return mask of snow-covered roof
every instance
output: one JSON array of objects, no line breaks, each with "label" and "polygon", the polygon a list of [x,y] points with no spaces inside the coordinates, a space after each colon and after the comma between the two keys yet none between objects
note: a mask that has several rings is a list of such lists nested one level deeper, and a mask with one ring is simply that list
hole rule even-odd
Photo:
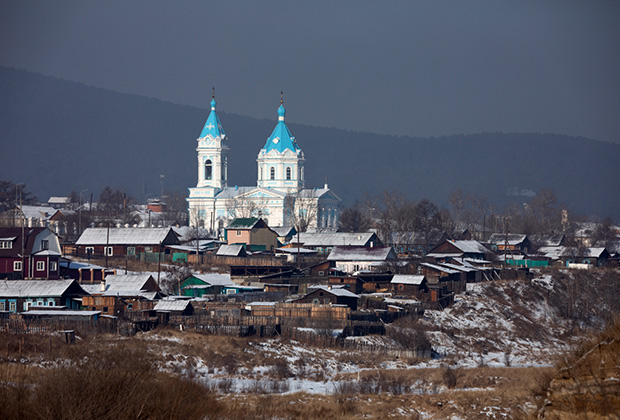
[{"label": "snow-covered roof", "polygon": [[288,248],[277,248],[273,251],[288,254],[297,254],[298,252],[301,254],[314,254],[318,251],[311,249],[300,247],[299,248],[295,247],[292,247]]},{"label": "snow-covered roof", "polygon": [[165,240],[169,233],[176,235],[169,226],[168,228],[109,228],[109,241],[108,238],[108,228],[90,228],[86,229],[77,241],[75,245],[102,245],[106,244],[113,245],[157,245]]},{"label": "snow-covered roof", "polygon": [[157,311],[184,311],[192,303],[188,300],[161,300],[155,305],[154,310]]},{"label": "snow-covered roof", "polygon": [[40,219],[47,220],[55,214],[58,210],[52,207],[48,206],[32,206],[24,205],[20,207],[23,214],[26,219]]},{"label": "snow-covered roof", "polygon": [[22,314],[30,315],[43,316],[47,315],[50,316],[70,316],[74,317],[76,316],[89,317],[101,314],[101,311],[97,311],[79,310],[80,311],[72,310],[29,310],[31,311],[22,312]]},{"label": "snow-covered roof", "polygon": [[462,265],[453,264],[447,263],[440,263],[437,265],[450,269],[458,271],[466,272],[477,271],[475,268],[469,267]]},{"label": "snow-covered roof", "polygon": [[[366,246],[373,238],[374,232],[368,232],[351,233],[345,232],[304,232],[299,234],[299,241],[306,247],[322,247],[345,246]],[[294,238],[292,242],[296,242],[296,238]]]},{"label": "snow-covered roof", "polygon": [[214,273],[203,273],[201,274],[193,274],[193,276],[213,286],[236,286],[238,285],[230,280],[230,274]]},{"label": "snow-covered roof", "polygon": [[51,196],[48,201],[48,204],[52,205],[53,204],[60,205],[69,204],[71,201],[70,197],[65,197]]},{"label": "snow-covered roof", "polygon": [[449,244],[450,243],[465,253],[490,253],[490,251],[480,243],[474,240],[448,240]]},{"label": "snow-covered roof", "polygon": [[396,255],[391,247],[348,247],[335,246],[331,251],[327,258],[328,261],[379,261],[396,260]]},{"label": "snow-covered roof", "polygon": [[422,283],[425,278],[425,276],[421,275],[413,275],[395,274],[391,281],[392,284],[405,284],[418,285],[422,284]]},{"label": "snow-covered roof", "polygon": [[284,237],[288,236],[288,235],[296,232],[294,228],[294,227],[279,226],[277,227],[271,227],[271,229],[277,233],[279,237]]},{"label": "snow-covered roof", "polygon": [[[359,296],[353,293],[346,289],[342,288],[334,288],[327,286],[319,286],[314,289],[321,290],[323,290],[336,296],[342,297],[346,297],[359,298]],[[309,292],[312,293],[314,292]]]},{"label": "snow-covered roof", "polygon": [[544,246],[548,247],[553,246],[560,246],[565,238],[565,235],[561,233],[555,234],[535,234],[530,236],[531,242],[539,246]]},{"label": "snow-covered roof", "polygon": [[139,296],[144,292],[149,292],[147,283],[152,276],[148,274],[137,274],[135,275],[107,275],[105,278],[105,289],[104,296]]},{"label": "snow-covered roof", "polygon": [[563,246],[547,246],[545,247],[540,247],[538,250],[538,254],[539,254],[551,259],[559,259],[562,255],[564,253],[565,247]]},{"label": "snow-covered roof", "polygon": [[79,286],[75,280],[68,279],[70,280],[0,280],[0,296],[5,297],[61,297],[74,282],[78,288]]},{"label": "snow-covered roof", "polygon": [[518,245],[522,243],[527,239],[527,235],[523,234],[511,234],[495,233],[488,239],[488,243],[499,245],[504,245],[507,241],[508,245],[514,246]]},{"label": "snow-covered roof", "polygon": [[224,244],[226,245],[221,245],[216,254],[216,255],[223,256],[238,256],[241,254],[243,254],[244,248],[242,244],[234,244],[230,245]]},{"label": "snow-covered roof", "polygon": [[422,263],[419,265],[429,268],[439,271],[449,274],[455,274],[460,272],[456,270],[455,270],[445,267],[433,264],[427,263]]}]

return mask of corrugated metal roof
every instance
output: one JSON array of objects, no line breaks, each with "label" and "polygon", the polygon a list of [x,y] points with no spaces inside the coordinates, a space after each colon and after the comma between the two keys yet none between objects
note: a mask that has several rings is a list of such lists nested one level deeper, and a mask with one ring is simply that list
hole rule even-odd
[{"label": "corrugated metal roof", "polygon": [[236,286],[238,285],[230,280],[230,274],[212,273],[205,273],[201,274],[194,274],[193,276],[211,285],[216,286]]},{"label": "corrugated metal roof", "polygon": [[[305,232],[299,234],[299,241],[306,247],[322,247],[345,246],[365,246],[373,237],[374,233],[370,232],[353,233],[343,232]],[[294,238],[292,242],[296,242],[296,238]]]},{"label": "corrugated metal roof", "polygon": [[[323,290],[336,296],[342,297],[346,297],[359,298],[359,296],[343,288],[331,288],[327,286],[319,286],[315,288],[318,290]],[[309,292],[312,293],[314,292]]]},{"label": "corrugated metal roof", "polygon": [[385,261],[391,259],[395,259],[395,255],[393,249],[389,247],[341,247],[336,246],[332,250],[327,258],[328,261]]},{"label": "corrugated metal roof", "polygon": [[156,311],[183,311],[191,304],[189,300],[160,300],[153,309]]},{"label": "corrugated metal roof", "polygon": [[165,240],[172,228],[109,228],[109,242],[108,239],[108,228],[89,228],[85,230],[76,243],[76,245],[103,245],[107,244],[112,245],[157,245]]},{"label": "corrugated metal roof", "polygon": [[0,296],[5,297],[61,297],[66,291],[76,280],[0,280]]},{"label": "corrugated metal roof", "polygon": [[459,249],[465,253],[489,253],[492,252],[477,241],[473,240],[447,240],[452,244]]},{"label": "corrugated metal roof", "polygon": [[439,271],[449,274],[455,274],[460,272],[456,270],[455,270],[445,267],[433,264],[427,263],[422,263],[419,265],[429,268]]},{"label": "corrugated metal roof", "polygon": [[137,275],[109,275],[105,277],[105,285],[106,289],[103,295],[106,296],[138,296],[142,293],[148,291],[147,282],[152,275],[146,274],[139,274]]}]

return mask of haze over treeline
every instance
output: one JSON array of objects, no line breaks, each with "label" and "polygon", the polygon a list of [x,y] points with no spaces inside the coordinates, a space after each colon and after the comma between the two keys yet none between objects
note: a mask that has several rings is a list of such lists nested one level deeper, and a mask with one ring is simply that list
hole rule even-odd
[{"label": "haze over treeline", "polygon": [[[399,191],[416,200],[427,198],[441,205],[446,205],[450,194],[457,189],[484,196],[497,207],[527,202],[541,189],[552,189],[569,210],[583,214],[614,217],[620,213],[620,168],[620,145],[583,138],[541,133],[486,133],[433,138],[399,137],[296,124],[296,109],[287,107],[287,123],[306,156],[306,186],[322,187],[326,180],[347,206],[369,194],[377,195],[384,191]],[[165,190],[184,192],[196,183],[196,139],[208,114],[208,109],[179,105],[144,97],[119,93],[18,70],[0,67],[0,135],[3,153],[0,178],[26,185],[42,201],[53,195],[68,195],[70,191],[88,190],[97,194],[107,185],[122,189],[140,199],[159,195],[163,175]],[[278,103],[273,103],[273,119],[256,119],[219,111],[219,116],[230,140],[229,185],[256,185],[256,156],[276,123]],[[224,97],[217,97],[218,105],[226,103],[226,109],[235,109]],[[205,89],[205,106],[210,100],[210,91]]]}]

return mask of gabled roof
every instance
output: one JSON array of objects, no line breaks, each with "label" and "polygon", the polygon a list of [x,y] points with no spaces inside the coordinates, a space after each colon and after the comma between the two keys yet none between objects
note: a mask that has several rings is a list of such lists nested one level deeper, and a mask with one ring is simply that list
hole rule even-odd
[{"label": "gabled roof", "polygon": [[249,230],[258,227],[268,227],[264,221],[259,218],[251,217],[249,218],[237,218],[232,220],[227,227],[227,229],[245,230]]},{"label": "gabled roof", "polygon": [[288,150],[292,151],[294,153],[298,153],[301,151],[284,121],[286,111],[282,104],[278,109],[278,122],[271,135],[269,136],[265,145],[262,149],[260,153],[268,153],[273,150],[282,153]]},{"label": "gabled roof", "polygon": [[225,137],[225,133],[216,112],[216,102],[213,96],[211,103],[211,111],[200,134],[199,138],[202,138],[210,134],[213,137]]},{"label": "gabled roof", "polygon": [[449,274],[455,274],[459,273],[459,271],[445,267],[439,265],[428,263],[421,263],[420,265],[434,270],[443,272]]},{"label": "gabled roof", "polygon": [[225,244],[221,245],[216,254],[220,256],[243,256],[247,255],[247,254],[242,244],[235,244],[229,245]]},{"label": "gabled roof", "polygon": [[154,310],[157,311],[183,311],[189,306],[191,306],[191,302],[188,300],[161,300],[155,305]]},{"label": "gabled roof", "polygon": [[48,206],[32,206],[24,205],[20,207],[23,214],[26,219],[36,219],[49,220],[52,216],[58,212],[58,210],[52,207]]},{"label": "gabled roof", "polygon": [[421,285],[424,280],[425,280],[425,276],[423,275],[411,275],[395,274],[391,281],[392,284],[404,284],[417,285]]},{"label": "gabled roof", "polygon": [[[371,232],[350,233],[348,232],[304,232],[299,234],[299,241],[306,247],[322,247],[345,246],[368,246],[370,241],[376,241],[375,245],[381,244],[375,233]],[[292,242],[296,242],[297,238],[295,237]]]},{"label": "gabled roof", "polygon": [[539,246],[547,246],[545,247],[554,246],[561,246],[565,238],[565,235],[561,233],[553,233],[551,234],[539,234],[531,235],[530,238],[531,242]]},{"label": "gabled roof", "polygon": [[155,283],[153,277],[149,274],[137,274],[135,275],[107,275],[105,278],[105,289],[104,296],[139,296],[144,292],[150,292],[159,290],[159,287]]},{"label": "gabled roof", "polygon": [[[474,240],[447,240],[439,244],[434,248],[430,251],[434,254],[445,253],[445,251],[438,251],[438,248],[441,248],[445,243],[449,244],[451,248],[457,249],[463,253],[485,254],[492,252],[478,242]],[[454,253],[454,251],[448,251],[448,253]]]},{"label": "gabled roof", "polygon": [[294,235],[298,233],[294,227],[278,226],[280,227],[271,227],[271,229],[277,233],[279,237],[284,237]]},{"label": "gabled roof", "polygon": [[332,250],[327,258],[328,261],[382,261],[395,260],[396,256],[393,249],[390,247],[343,247],[335,246]]},{"label": "gabled roof", "polygon": [[321,290],[329,293],[335,296],[342,297],[360,298],[359,297],[359,296],[353,293],[348,290],[343,288],[324,286],[317,286],[312,288],[316,290],[314,290],[308,293],[309,294],[313,293],[317,290]]},{"label": "gabled roof", "polygon": [[203,273],[201,274],[193,274],[193,278],[194,277],[212,286],[236,286],[238,285],[230,280],[230,274],[212,273]]},{"label": "gabled roof", "polygon": [[87,294],[75,280],[0,280],[0,296],[5,297],[61,297],[71,289],[74,294]]},{"label": "gabled roof", "polygon": [[152,245],[159,245],[160,243],[169,244],[178,244],[178,238],[172,228],[109,228],[109,241],[108,238],[108,228],[87,228],[76,242],[76,245]]},{"label": "gabled roof", "polygon": [[504,245],[507,241],[509,245],[514,246],[523,243],[527,239],[527,235],[523,234],[511,234],[495,233],[491,235],[487,243],[498,245]]}]

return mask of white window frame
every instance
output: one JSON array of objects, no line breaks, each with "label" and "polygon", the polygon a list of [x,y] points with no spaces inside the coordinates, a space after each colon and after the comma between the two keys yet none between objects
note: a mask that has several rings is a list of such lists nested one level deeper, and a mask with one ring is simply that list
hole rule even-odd
[{"label": "white window frame", "polygon": [[14,261],[13,271],[21,271],[23,270],[23,266],[22,261]]},{"label": "white window frame", "polygon": [[12,249],[13,241],[6,241],[2,240],[4,241],[0,241],[0,249]]},{"label": "white window frame", "polygon": [[45,261],[37,261],[36,264],[36,270],[39,271],[45,271],[46,267],[45,265]]},{"label": "white window frame", "polygon": [[12,312],[16,312],[17,310],[17,302],[15,301],[9,301],[9,311]]},{"label": "white window frame", "polygon": [[56,261],[50,261],[49,264],[49,270],[55,272],[58,270],[57,263]]},{"label": "white window frame", "polygon": [[109,247],[104,247],[104,255],[111,256],[113,256],[113,247],[107,246]]},{"label": "white window frame", "polygon": [[0,301],[0,311],[5,311],[6,309],[6,303],[3,299],[3,301]]}]

